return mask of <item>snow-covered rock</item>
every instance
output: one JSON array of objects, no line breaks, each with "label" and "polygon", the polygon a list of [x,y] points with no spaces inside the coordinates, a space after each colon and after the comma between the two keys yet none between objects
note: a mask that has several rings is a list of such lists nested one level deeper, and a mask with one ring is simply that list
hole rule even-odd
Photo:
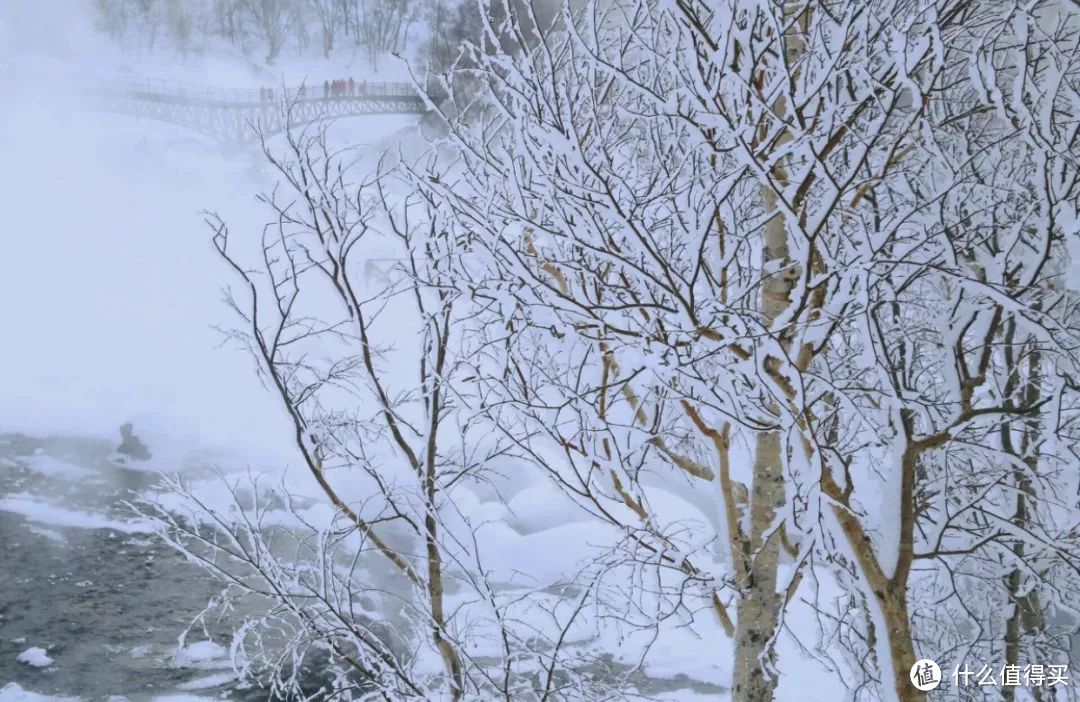
[{"label": "snow-covered rock", "polygon": [[231,667],[228,651],[222,646],[211,641],[201,641],[186,645],[176,651],[172,659],[173,666],[178,667],[205,669],[219,669]]},{"label": "snow-covered rock", "polygon": [[45,649],[38,647],[31,647],[22,652],[16,659],[18,662],[35,667],[42,668],[47,667],[54,662],[52,658],[48,656]]}]

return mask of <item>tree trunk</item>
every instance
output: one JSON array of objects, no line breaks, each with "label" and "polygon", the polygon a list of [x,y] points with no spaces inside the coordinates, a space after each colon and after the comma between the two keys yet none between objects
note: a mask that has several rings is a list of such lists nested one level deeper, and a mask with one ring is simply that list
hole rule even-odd
[{"label": "tree trunk", "polygon": [[[750,498],[750,520],[745,581],[742,585],[742,597],[739,603],[735,639],[735,660],[733,686],[733,702],[770,702],[777,684],[775,678],[765,666],[772,661],[772,639],[779,621],[781,600],[776,591],[780,544],[779,531],[766,540],[764,535],[772,527],[776,514],[786,502],[783,450],[779,431],[761,432],[757,437]],[[763,281],[761,306],[764,325],[769,328],[791,303],[791,292],[799,276],[798,268],[791,265],[785,219],[777,207],[777,195],[770,188],[762,188],[762,195],[766,210],[774,215],[766,225],[764,235],[763,268],[780,262],[781,269]],[[783,332],[780,343],[786,350],[790,345],[790,337]],[[777,414],[777,408],[771,404],[768,409]]]},{"label": "tree trunk", "polygon": [[[913,646],[906,600],[906,583],[895,587],[890,587],[874,593],[884,616],[892,676],[892,683],[896,693],[896,698],[902,702],[926,702],[926,694],[915,687],[911,681],[909,676],[912,665],[918,660]],[[882,685],[888,685],[888,681],[883,680]]]},{"label": "tree trunk", "polygon": [[764,664],[771,662],[771,640],[779,622],[780,600],[776,590],[780,540],[778,532],[762,544],[762,536],[771,525],[777,510],[783,506],[786,497],[780,439],[776,431],[758,435],[750,501],[751,519],[751,557],[748,563],[744,597],[739,602],[735,639],[735,657],[733,702],[767,702],[773,698],[776,681]]},{"label": "tree trunk", "polygon": [[[772,702],[777,681],[773,669],[774,658],[773,641],[783,603],[776,591],[780,543],[779,531],[766,538],[766,534],[773,524],[776,514],[786,502],[783,447],[779,430],[758,433],[749,499],[750,523],[745,543],[749,550],[745,557],[745,581],[740,583],[741,597],[738,603],[732,702]],[[762,325],[769,330],[792,303],[791,294],[801,271],[790,260],[787,224],[783,213],[778,206],[779,196],[772,186],[763,184],[760,189],[764,211],[770,215],[763,232],[762,270],[778,265],[776,272],[762,279],[761,304]],[[793,61],[803,50],[804,44],[796,32],[785,40],[785,52],[789,61]],[[777,163],[771,171],[776,187],[781,187],[789,178],[783,163]],[[791,337],[789,331],[780,331],[779,341],[785,352],[790,349]],[[774,108],[776,117],[784,119],[788,108],[781,97]],[[781,360],[770,355],[764,360],[766,373],[776,369]],[[764,408],[775,416],[781,414],[775,404],[767,402]],[[790,133],[784,132],[777,139],[778,147],[791,139]]]},{"label": "tree trunk", "polygon": [[[1034,492],[1030,476],[1037,473],[1039,458],[1033,446],[1039,431],[1038,419],[1032,418],[1022,422],[1019,451],[1014,444],[1011,425],[1005,423],[1001,429],[1002,448],[1008,453],[1016,457],[1026,470],[1016,467],[1012,472],[1016,492],[1015,507],[1012,523],[1022,530],[1026,530],[1029,524],[1028,499]],[[1005,584],[1012,607],[1005,629],[1005,665],[1020,666],[1022,635],[1042,627],[1038,593],[1034,590],[1021,595],[1022,573],[1019,568],[1015,568],[1005,576]],[[1039,379],[1041,372],[1041,352],[1033,349],[1027,354],[1028,372],[1019,398],[1022,406],[1035,406],[1041,398]],[[1005,359],[1007,368],[1017,369],[1009,376],[1006,386],[1006,397],[1011,399],[1021,385],[1020,371],[1014,353],[1015,322],[1010,322],[1006,335]],[[1014,553],[1021,562],[1025,556],[1025,543],[1018,539],[1013,546]],[[1012,702],[1015,698],[1015,688],[1007,686],[1002,688],[1003,701]]]},{"label": "tree trunk", "polygon": [[[874,627],[871,644],[875,649],[877,663],[882,675],[881,687],[886,699],[902,702],[927,702],[925,693],[915,688],[909,677],[911,668],[918,659],[913,644],[906,598],[909,568],[901,562],[897,566],[897,573],[891,578],[887,578],[875,554],[869,538],[858,519],[843,502],[843,494],[837,485],[826,475],[823,481],[823,487],[826,494],[836,501],[832,508],[843,533],[854,554],[871,595],[867,593],[868,603],[872,603],[880,613],[882,627]],[[905,463],[909,468],[914,465],[914,459],[906,459]],[[885,669],[885,662],[890,666],[891,676]],[[901,561],[905,550],[901,546]]]}]

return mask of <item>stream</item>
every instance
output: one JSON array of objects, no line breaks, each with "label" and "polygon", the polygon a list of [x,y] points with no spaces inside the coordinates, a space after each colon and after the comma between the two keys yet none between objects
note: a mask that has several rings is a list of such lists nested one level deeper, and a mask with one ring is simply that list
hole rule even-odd
[{"label": "stream", "polygon": [[200,628],[187,637],[190,645],[178,651],[178,637],[219,588],[201,572],[152,536],[147,524],[136,521],[123,502],[158,481],[158,472],[125,466],[114,459],[117,442],[72,438],[37,439],[21,435],[0,435],[0,622],[0,702],[43,701],[33,693],[90,702],[176,702],[205,699],[238,700],[267,699],[265,691],[240,689],[228,660],[228,640],[220,630],[218,642],[208,641]]}]

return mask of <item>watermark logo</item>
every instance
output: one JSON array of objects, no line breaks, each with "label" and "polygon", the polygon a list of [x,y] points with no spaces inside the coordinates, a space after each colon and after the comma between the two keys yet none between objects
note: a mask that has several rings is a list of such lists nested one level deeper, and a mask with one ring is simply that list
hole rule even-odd
[{"label": "watermark logo", "polygon": [[909,676],[913,686],[920,691],[930,691],[936,689],[942,681],[940,668],[935,661],[928,659],[920,659],[912,666]]},{"label": "watermark logo", "polygon": [[958,687],[981,686],[1014,687],[1044,687],[1069,686],[1069,671],[1067,665],[1055,664],[1028,664],[1024,666],[1017,664],[1005,664],[999,668],[988,665],[980,665],[977,670],[965,663],[955,667],[952,674],[953,684]]}]

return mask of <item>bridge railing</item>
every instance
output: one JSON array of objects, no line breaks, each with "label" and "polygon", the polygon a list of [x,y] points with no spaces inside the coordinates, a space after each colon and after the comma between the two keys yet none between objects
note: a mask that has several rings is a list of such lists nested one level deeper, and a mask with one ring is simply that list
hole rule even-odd
[{"label": "bridge railing", "polygon": [[141,78],[115,82],[106,86],[110,91],[134,95],[155,95],[198,100],[226,102],[259,102],[259,89],[239,89],[208,86],[167,80]]},{"label": "bridge railing", "polygon": [[403,82],[382,82],[354,81],[352,90],[341,94],[332,94],[322,82],[284,87],[284,93],[281,85],[262,88],[223,88],[169,80],[140,78],[105,82],[100,87],[103,93],[168,98],[183,100],[237,104],[245,104],[273,102],[285,96],[294,99],[306,100],[313,99],[342,100],[372,98],[415,98],[419,95],[411,84]]}]

